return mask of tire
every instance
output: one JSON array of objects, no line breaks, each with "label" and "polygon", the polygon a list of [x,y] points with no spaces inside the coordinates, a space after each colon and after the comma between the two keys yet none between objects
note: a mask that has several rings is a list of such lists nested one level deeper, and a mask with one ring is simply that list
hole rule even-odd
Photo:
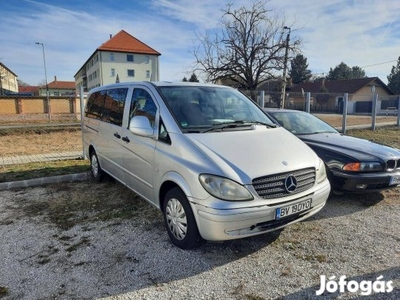
[{"label": "tire", "polygon": [[203,240],[200,236],[198,229],[192,210],[185,194],[177,186],[168,191],[164,199],[163,213],[165,224],[169,237],[173,244],[182,249],[191,249],[200,245]]},{"label": "tire", "polygon": [[95,151],[93,150],[90,154],[90,159],[91,171],[92,179],[96,182],[101,182],[104,177],[104,172],[101,168],[98,158]]}]

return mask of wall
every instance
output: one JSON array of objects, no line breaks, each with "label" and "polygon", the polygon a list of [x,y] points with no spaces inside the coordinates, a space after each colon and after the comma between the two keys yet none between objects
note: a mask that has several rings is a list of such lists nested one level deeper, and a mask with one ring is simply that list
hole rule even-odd
[{"label": "wall", "polygon": [[[49,111],[46,97],[22,97],[0,96],[0,115],[10,115],[33,114],[39,114],[48,113]],[[50,114],[80,114],[80,98],[58,97],[50,97]]]}]

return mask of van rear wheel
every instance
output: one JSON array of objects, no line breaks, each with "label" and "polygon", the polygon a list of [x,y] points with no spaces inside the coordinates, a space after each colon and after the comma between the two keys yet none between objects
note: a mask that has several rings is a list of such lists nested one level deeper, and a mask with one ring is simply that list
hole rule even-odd
[{"label": "van rear wheel", "polygon": [[99,161],[95,151],[92,151],[90,154],[90,159],[91,171],[92,177],[95,182],[99,182],[103,179],[104,175],[104,171],[101,169]]},{"label": "van rear wheel", "polygon": [[181,189],[176,187],[168,191],[164,199],[163,215],[168,234],[173,244],[182,249],[190,249],[196,247],[202,242],[192,210],[186,196]]}]

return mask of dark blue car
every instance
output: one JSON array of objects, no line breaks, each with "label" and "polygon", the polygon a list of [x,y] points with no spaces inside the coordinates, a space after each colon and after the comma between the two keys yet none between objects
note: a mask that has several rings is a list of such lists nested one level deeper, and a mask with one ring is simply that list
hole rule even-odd
[{"label": "dark blue car", "polygon": [[333,192],[338,193],[346,192],[351,193],[372,192],[392,188],[400,185],[400,150],[370,141],[341,134],[333,127],[311,114],[301,111],[281,109],[266,109],[265,111],[279,124],[299,138],[315,151],[320,158],[325,162],[328,176]]}]

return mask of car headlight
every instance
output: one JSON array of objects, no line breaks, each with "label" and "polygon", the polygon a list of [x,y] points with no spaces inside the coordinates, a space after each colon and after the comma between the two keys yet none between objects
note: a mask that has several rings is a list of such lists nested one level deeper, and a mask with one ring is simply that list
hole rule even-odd
[{"label": "car headlight", "polygon": [[343,170],[353,172],[370,172],[383,171],[382,165],[378,162],[354,162],[350,163],[347,163],[347,164],[343,166]]},{"label": "car headlight", "polygon": [[320,159],[319,160],[319,166],[317,170],[316,176],[317,182],[318,184],[322,182],[326,179],[327,175],[326,174],[326,170],[324,162]]},{"label": "car headlight", "polygon": [[226,178],[208,174],[201,174],[199,177],[199,181],[206,191],[215,197],[223,200],[236,201],[252,200],[254,198],[249,191],[243,186],[232,180]]}]

